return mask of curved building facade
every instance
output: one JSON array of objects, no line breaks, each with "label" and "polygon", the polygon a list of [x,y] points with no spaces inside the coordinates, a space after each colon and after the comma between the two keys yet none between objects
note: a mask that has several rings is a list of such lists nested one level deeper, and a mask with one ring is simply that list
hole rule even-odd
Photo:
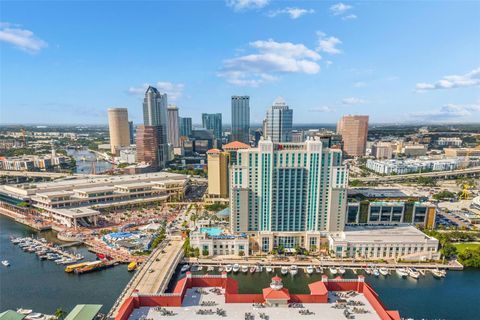
[{"label": "curved building facade", "polygon": [[128,108],[108,108],[109,133],[110,137],[111,153],[115,155],[118,155],[121,148],[130,146],[130,128],[128,120]]}]

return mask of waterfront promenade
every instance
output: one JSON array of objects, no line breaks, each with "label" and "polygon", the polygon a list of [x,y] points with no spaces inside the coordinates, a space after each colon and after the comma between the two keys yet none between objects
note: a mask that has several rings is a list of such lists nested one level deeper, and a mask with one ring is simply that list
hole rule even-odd
[{"label": "waterfront promenade", "polygon": [[119,309],[125,300],[135,293],[150,294],[157,294],[165,291],[178,263],[183,259],[183,246],[184,240],[178,237],[171,237],[162,242],[158,248],[154,250],[146,262],[137,270],[135,275],[127,285],[113,306],[109,314],[109,318],[114,318],[117,314]]}]

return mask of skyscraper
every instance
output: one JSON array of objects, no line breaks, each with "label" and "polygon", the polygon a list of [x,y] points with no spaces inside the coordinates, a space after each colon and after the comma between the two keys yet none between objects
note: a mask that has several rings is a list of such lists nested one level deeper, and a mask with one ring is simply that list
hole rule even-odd
[{"label": "skyscraper", "polygon": [[180,117],[180,136],[184,137],[188,137],[191,135],[192,131],[192,118],[188,117]]},{"label": "skyscraper", "polygon": [[366,147],[368,131],[368,123],[369,117],[365,115],[346,115],[341,118],[338,122],[337,127],[337,133],[342,136],[343,144],[343,149],[346,154],[350,156],[364,156],[366,152]]},{"label": "skyscraper", "polygon": [[208,196],[214,198],[228,198],[228,192],[229,188],[228,181],[228,164],[229,152],[223,152],[218,149],[210,149],[207,153],[208,175]]},{"label": "skyscraper", "polygon": [[121,148],[130,146],[130,132],[128,118],[128,112],[127,108],[109,108],[108,111],[109,131],[110,139],[111,153],[114,155],[118,155]]},{"label": "skyscraper", "polygon": [[249,144],[250,117],[249,96],[232,96],[231,101],[231,120],[232,128],[231,141],[239,141],[244,143]]},{"label": "skyscraper", "polygon": [[280,245],[286,248],[294,248],[297,244],[308,249],[319,246],[321,233],[339,231],[344,229],[347,198],[346,189],[348,177],[348,172],[342,164],[342,150],[324,148],[320,141],[308,140],[303,143],[288,143],[276,144],[269,140],[261,139],[258,148],[238,150],[236,162],[231,166],[230,177],[231,228],[233,232],[247,233],[255,238],[261,251],[268,252]]},{"label": "skyscraper", "polygon": [[219,141],[221,141],[222,137],[222,114],[220,113],[209,114],[207,113],[202,113],[202,127],[209,130],[213,131],[215,138]]},{"label": "skyscraper", "polygon": [[289,108],[283,98],[279,97],[274,101],[272,106],[267,110],[266,121],[265,128],[266,126],[266,132],[264,132],[264,137],[271,139],[273,143],[286,142],[292,142],[292,132],[293,110],[289,109]]},{"label": "skyscraper", "polygon": [[167,115],[167,94],[161,94],[156,88],[149,86],[145,94],[143,106],[144,126],[155,126],[159,127],[160,137],[159,142],[160,161],[158,165],[161,168],[165,167],[166,162],[168,159],[168,138]]},{"label": "skyscraper", "polygon": [[130,136],[130,144],[135,144],[134,133],[135,135],[135,130],[134,126],[133,121],[129,121],[128,124],[129,124]]},{"label": "skyscraper", "polygon": [[164,155],[159,148],[160,144],[158,141],[162,139],[161,126],[147,126],[141,125],[137,127],[136,143],[137,157],[137,162],[142,162],[150,164],[153,168],[158,169],[161,163],[164,163],[165,160],[162,158]]},{"label": "skyscraper", "polygon": [[180,138],[179,119],[179,115],[178,108],[174,105],[169,105],[167,109],[168,127],[168,131],[169,143],[174,147],[180,147]]}]

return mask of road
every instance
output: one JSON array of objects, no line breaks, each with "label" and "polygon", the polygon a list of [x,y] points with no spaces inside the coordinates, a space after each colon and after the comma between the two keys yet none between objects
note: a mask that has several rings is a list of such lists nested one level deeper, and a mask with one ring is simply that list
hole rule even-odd
[{"label": "road", "polygon": [[389,182],[405,180],[421,177],[443,177],[460,175],[471,174],[480,174],[480,166],[478,167],[474,167],[465,169],[449,171],[443,171],[433,172],[419,173],[400,175],[383,176],[369,177],[359,177],[354,179],[364,182]]}]

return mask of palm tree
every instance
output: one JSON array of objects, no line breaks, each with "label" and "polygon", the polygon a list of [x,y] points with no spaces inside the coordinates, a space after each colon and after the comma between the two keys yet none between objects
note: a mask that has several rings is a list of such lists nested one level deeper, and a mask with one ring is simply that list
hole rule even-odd
[{"label": "palm tree", "polygon": [[55,317],[58,319],[63,319],[65,316],[65,311],[61,308],[57,308],[55,312]]}]

